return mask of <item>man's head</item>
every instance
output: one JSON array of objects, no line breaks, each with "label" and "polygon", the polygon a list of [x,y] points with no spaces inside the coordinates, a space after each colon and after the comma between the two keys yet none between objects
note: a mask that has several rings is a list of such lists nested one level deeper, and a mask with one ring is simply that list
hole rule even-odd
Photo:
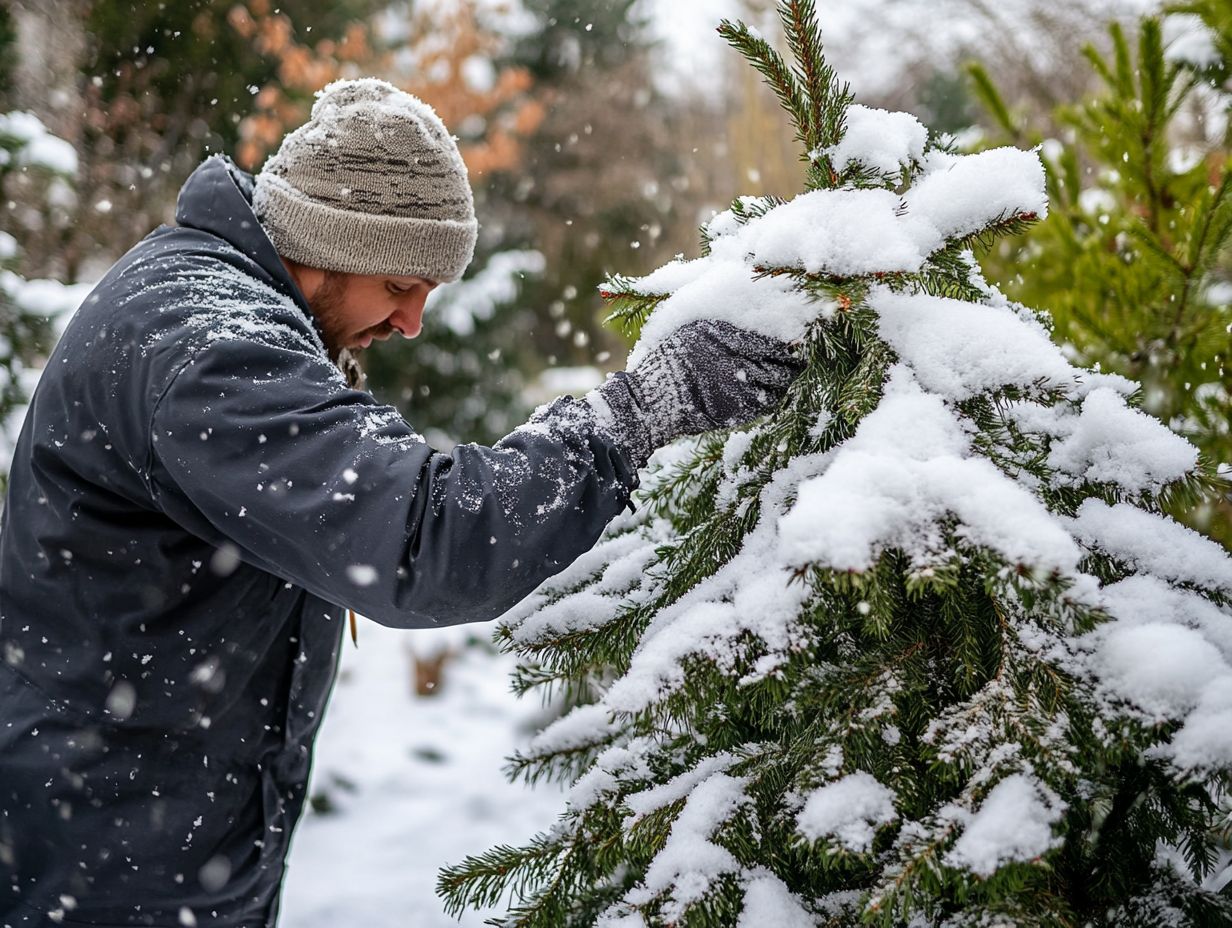
[{"label": "man's head", "polygon": [[424,298],[435,284],[460,279],[473,254],[477,228],[467,171],[452,137],[429,105],[381,80],[366,79],[331,83],[319,93],[308,122],[290,134],[256,177],[252,208],[311,305],[331,353],[400,331],[409,338],[418,333]]}]

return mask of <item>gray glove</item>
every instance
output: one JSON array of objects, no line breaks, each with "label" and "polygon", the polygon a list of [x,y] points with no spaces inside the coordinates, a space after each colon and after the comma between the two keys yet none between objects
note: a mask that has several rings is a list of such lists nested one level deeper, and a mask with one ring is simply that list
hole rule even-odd
[{"label": "gray glove", "polygon": [[743,424],[773,409],[805,365],[793,353],[788,343],[717,320],[700,320],[685,324],[649,353],[646,359],[632,371],[612,374],[604,383],[584,397],[596,411],[599,420],[629,452],[635,467],[642,467],[653,451],[678,437]]}]

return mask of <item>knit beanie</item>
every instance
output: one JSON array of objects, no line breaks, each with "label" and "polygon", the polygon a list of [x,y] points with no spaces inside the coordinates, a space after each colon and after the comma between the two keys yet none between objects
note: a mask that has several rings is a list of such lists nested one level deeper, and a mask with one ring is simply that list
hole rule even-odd
[{"label": "knit beanie", "polygon": [[285,137],[277,153],[270,157],[254,181],[253,210],[281,256],[308,266],[347,273],[421,276],[441,283],[459,279],[472,258],[478,228],[466,168],[453,139],[431,106],[377,78],[333,82],[319,92],[308,122]]}]

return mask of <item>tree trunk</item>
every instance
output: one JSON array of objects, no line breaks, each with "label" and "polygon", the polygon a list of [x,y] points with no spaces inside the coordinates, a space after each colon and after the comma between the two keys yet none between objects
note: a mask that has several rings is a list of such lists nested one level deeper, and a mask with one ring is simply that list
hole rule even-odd
[{"label": "tree trunk", "polygon": [[17,37],[17,64],[14,75],[14,91],[17,108],[31,111],[41,119],[53,133],[76,145],[80,144],[84,109],[80,85],[82,64],[87,50],[86,22],[91,0],[9,0]]}]

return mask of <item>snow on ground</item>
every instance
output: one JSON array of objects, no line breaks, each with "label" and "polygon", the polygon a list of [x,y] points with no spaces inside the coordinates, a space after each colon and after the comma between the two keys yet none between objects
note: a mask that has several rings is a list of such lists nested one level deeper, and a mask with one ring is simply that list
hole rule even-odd
[{"label": "snow on ground", "polygon": [[[529,736],[529,727],[540,717],[537,699],[519,701],[508,691],[512,659],[473,645],[445,669],[440,693],[432,698],[413,697],[408,644],[430,652],[444,636],[452,646],[469,633],[486,643],[491,626],[407,632],[360,621],[358,649],[345,640],[340,676],[318,740],[310,796],[325,788],[340,811],[326,815],[307,811],[293,839],[280,922],[285,928],[335,928],[340,925],[362,925],[366,928],[477,926],[494,913],[468,912],[458,921],[444,914],[435,890],[438,869],[501,843],[521,843],[554,819],[561,805],[560,793],[550,785],[531,789],[508,783],[502,772],[504,758]],[[350,791],[337,785],[339,777],[354,785]]]}]

